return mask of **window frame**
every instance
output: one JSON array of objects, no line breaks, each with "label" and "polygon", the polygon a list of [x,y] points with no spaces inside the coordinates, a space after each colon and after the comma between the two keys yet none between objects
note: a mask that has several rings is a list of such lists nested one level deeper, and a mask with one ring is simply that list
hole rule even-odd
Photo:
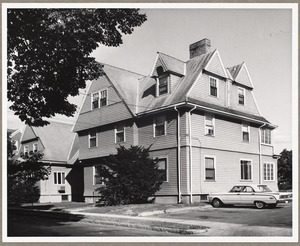
[{"label": "window frame", "polygon": [[[93,166],[93,186],[101,185],[105,185],[104,180],[104,179],[101,175],[97,174],[96,167],[97,166]],[[96,181],[96,179],[97,181],[96,176],[99,176],[101,179],[101,183],[97,184]]]},{"label": "window frame", "polygon": [[[89,150],[90,148],[94,148],[98,147],[98,134],[96,130],[92,130],[88,132],[88,146]],[[91,140],[92,138],[96,138],[96,145],[95,146],[91,146]],[[94,132],[95,132],[95,137],[91,137],[91,133]]]},{"label": "window frame", "polygon": [[[122,143],[126,142],[126,137],[125,128],[125,124],[115,124],[115,143]],[[117,141],[117,134],[120,133],[123,132],[123,141]],[[120,126],[124,129],[122,131],[118,131],[118,126]]]},{"label": "window frame", "polygon": [[[214,98],[219,98],[219,79],[215,77],[211,76],[209,76],[209,96],[216,97]],[[211,85],[211,79],[215,80],[216,82],[216,88],[215,86],[216,90],[216,95],[212,95],[211,90],[212,86]]]},{"label": "window frame", "polygon": [[[108,105],[108,90],[107,88],[105,89],[91,93],[91,110],[93,110],[104,107]],[[101,105],[101,101],[103,98],[102,99],[102,94],[105,90],[106,92],[106,103],[105,105]],[[97,99],[98,105],[98,107],[93,108],[93,102],[94,102],[93,98],[96,96],[93,96],[97,94],[98,96],[98,101]]]},{"label": "window frame", "polygon": [[34,153],[38,151],[38,144],[37,143],[33,143],[33,151]]},{"label": "window frame", "polygon": [[[159,76],[158,76],[156,80],[156,95],[157,97],[164,96],[168,94],[169,94],[170,91],[169,86],[170,88],[169,83],[170,85],[169,80],[169,76],[170,78],[169,74],[164,74]],[[160,81],[161,79],[165,79],[166,77],[167,83],[166,81],[167,92],[166,92],[162,94],[160,94]]]},{"label": "window frame", "polygon": [[[275,181],[275,163],[273,162],[264,162],[263,165],[263,180],[267,182],[270,181],[272,182]],[[270,166],[269,171],[270,171],[269,175],[268,174],[267,169],[268,171],[267,166],[268,165]],[[268,176],[271,177],[269,178],[271,179],[267,179]],[[271,168],[272,165],[272,170]],[[266,169],[265,168],[266,165]],[[264,171],[266,170],[266,172]],[[272,180],[271,178],[272,177]]]},{"label": "window frame", "polygon": [[168,156],[156,156],[152,158],[155,160],[157,159],[158,161],[164,159],[166,160],[165,166],[166,170],[165,168],[166,177],[166,180],[162,182],[164,183],[168,183],[169,181],[169,165]]},{"label": "window frame", "polygon": [[[260,129],[261,131],[261,144],[270,145],[272,145],[272,130],[268,128],[264,128]],[[268,131],[270,132],[269,141],[270,141],[269,144],[266,140],[265,142],[266,139],[266,135],[265,132]]]},{"label": "window frame", "polygon": [[[240,105],[245,106],[246,104],[246,92],[245,88],[239,87],[237,89],[238,94],[237,92],[238,96],[238,105]],[[243,92],[243,104],[240,103],[239,97],[240,93],[239,92],[241,89]]]},{"label": "window frame", "polygon": [[[24,149],[24,155],[26,155],[26,152],[28,156],[29,154],[29,145],[24,145],[23,151]],[[27,148],[27,152],[26,150]]]},{"label": "window frame", "polygon": [[[209,136],[214,137],[216,133],[215,132],[216,129],[215,124],[215,116],[212,114],[204,114],[204,134],[205,136]],[[207,127],[208,125],[206,123],[206,117],[212,117],[212,124],[213,130],[213,134],[209,134],[207,130],[208,129]]]},{"label": "window frame", "polygon": [[[241,124],[242,138],[242,142],[249,143],[250,143],[250,124],[248,123],[243,123]],[[246,140],[244,140],[244,134],[243,136],[244,130],[243,132],[243,127],[247,127],[248,132],[247,130],[248,136],[248,141]]]},{"label": "window frame", "polygon": [[[240,181],[247,181],[245,182],[249,181],[253,181],[253,161],[254,160],[250,159],[241,158],[239,163],[240,169],[239,168],[240,172]],[[243,179],[242,176],[242,161],[246,161],[251,163],[250,164],[251,178],[249,179]]]},{"label": "window frame", "polygon": [[[53,174],[53,184],[56,185],[65,185],[66,183],[66,173],[63,171],[54,171]],[[59,176],[58,174],[60,174],[61,178],[60,176],[61,182],[59,184],[58,180],[59,181],[58,175]]]},{"label": "window frame", "polygon": [[[216,158],[217,160],[216,156],[210,155],[204,155],[204,181],[213,182],[217,181],[216,163]],[[213,159],[214,161],[214,179],[207,179],[206,176],[206,159]]]},{"label": "window frame", "polygon": [[[104,107],[108,105],[108,89],[103,89],[105,90],[101,90],[99,93],[99,108],[100,108]],[[105,105],[101,105],[101,100],[103,99],[102,96],[102,92],[103,92],[106,91],[106,95],[105,93],[106,97],[106,104]]]},{"label": "window frame", "polygon": [[[167,117],[164,113],[163,115],[159,115],[154,117],[153,120],[153,137],[155,137],[166,136],[167,134]],[[164,117],[164,134],[158,135],[156,135],[156,128],[157,124],[156,122],[158,117]]]}]

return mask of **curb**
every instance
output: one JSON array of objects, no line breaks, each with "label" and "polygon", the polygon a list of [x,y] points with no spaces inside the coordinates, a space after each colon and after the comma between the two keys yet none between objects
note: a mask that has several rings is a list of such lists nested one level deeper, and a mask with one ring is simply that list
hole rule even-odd
[{"label": "curb", "polygon": [[[20,208],[8,208],[8,211],[12,211],[18,214],[32,215],[51,218],[67,220],[72,221],[79,221],[85,223],[101,224],[119,226],[134,228],[151,230],[165,232],[175,233],[183,235],[199,234],[207,232],[209,228],[202,226],[203,228],[192,229],[178,228],[173,228],[170,226],[175,224],[183,226],[189,226],[189,224],[185,224],[173,222],[162,222],[158,220],[156,222],[155,220],[151,221],[154,225],[149,225],[145,224],[142,218],[135,220],[134,217],[132,218],[125,216],[121,216],[111,215],[113,216],[106,215],[104,216],[100,214],[92,214],[94,215],[83,213],[77,212],[73,213],[69,213],[64,211],[44,211],[33,209],[32,210]],[[157,222],[168,225],[168,223],[170,227],[166,226],[159,226],[155,225],[155,221],[157,224]],[[131,221],[129,222],[125,222],[121,220],[124,219]]]}]

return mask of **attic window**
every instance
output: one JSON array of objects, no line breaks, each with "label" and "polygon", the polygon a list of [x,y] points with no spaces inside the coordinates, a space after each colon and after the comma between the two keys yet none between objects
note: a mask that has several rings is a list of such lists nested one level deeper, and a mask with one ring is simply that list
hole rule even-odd
[{"label": "attic window", "polygon": [[209,76],[210,86],[210,95],[213,96],[217,97],[218,95],[217,88],[218,90],[217,86],[218,88],[218,80],[216,78],[210,77]]},{"label": "attic window", "polygon": [[168,92],[168,76],[164,75],[166,76],[160,77],[158,79],[158,96],[165,94],[169,93]]},{"label": "attic window", "polygon": [[159,76],[163,75],[164,71],[162,66],[158,66],[160,67],[157,67],[156,72],[157,70],[157,75]]},{"label": "attic window", "polygon": [[245,89],[241,88],[238,88],[238,103],[241,105],[245,105]]},{"label": "attic window", "polygon": [[96,109],[107,105],[107,89],[101,91],[100,92],[92,93],[91,98],[91,107],[92,111],[94,109]]}]

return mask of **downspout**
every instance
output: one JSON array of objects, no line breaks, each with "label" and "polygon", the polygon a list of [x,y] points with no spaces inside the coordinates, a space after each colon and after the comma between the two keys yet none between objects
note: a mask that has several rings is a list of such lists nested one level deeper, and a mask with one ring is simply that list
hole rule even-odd
[{"label": "downspout", "polygon": [[181,138],[180,129],[181,131],[180,124],[180,113],[177,108],[177,106],[175,106],[174,108],[175,112],[176,110],[178,115],[177,120],[177,152],[178,163],[177,167],[178,177],[178,203],[181,203],[181,169]]},{"label": "downspout", "polygon": [[259,184],[262,184],[261,171],[262,158],[261,147],[261,128],[262,128],[268,124],[266,123],[265,123],[259,127]]},{"label": "downspout", "polygon": [[192,196],[193,195],[192,190],[193,186],[192,188],[192,138],[191,117],[191,112],[196,109],[196,106],[193,107],[195,108],[193,108],[188,112],[189,122],[189,154],[190,170],[190,202],[192,205],[193,201]]}]

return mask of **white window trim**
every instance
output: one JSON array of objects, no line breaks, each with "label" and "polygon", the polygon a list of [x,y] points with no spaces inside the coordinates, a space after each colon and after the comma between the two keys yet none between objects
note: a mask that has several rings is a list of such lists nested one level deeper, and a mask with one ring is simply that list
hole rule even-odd
[{"label": "white window trim", "polygon": [[33,153],[35,150],[35,145],[36,147],[36,152],[38,149],[38,144],[37,143],[33,143]]},{"label": "white window trim", "polygon": [[88,147],[90,148],[94,148],[98,147],[98,135],[97,131],[95,131],[96,133],[96,146],[91,147],[90,145],[91,135],[91,131],[89,131],[88,136]]},{"label": "white window trim", "polygon": [[169,165],[168,156],[155,156],[153,157],[154,161],[156,159],[166,159],[166,181],[162,181],[165,183],[169,182]]},{"label": "white window trim", "polygon": [[[204,135],[207,136],[213,136],[213,138],[216,134],[215,118],[214,114],[210,114],[206,113],[205,115],[204,113]],[[213,133],[212,135],[208,134],[206,134],[206,116],[211,117],[212,117],[213,129]]]},{"label": "white window trim", "polygon": [[14,145],[16,149],[15,150],[17,153],[19,150],[19,141],[17,140],[12,140],[15,142]]},{"label": "white window trim", "polygon": [[96,166],[93,166],[93,186],[100,185],[104,185],[104,184],[103,180],[101,184],[96,184],[96,178],[95,180],[96,172]]},{"label": "white window trim", "polygon": [[[93,97],[94,97],[93,95],[97,93],[98,93],[98,108],[99,108],[104,107],[108,105],[108,89],[102,89],[104,90],[96,91],[91,93],[91,110],[93,110],[98,109],[96,108],[93,109]],[[101,98],[101,92],[104,92],[102,91],[106,91],[106,104],[105,106],[101,106],[100,104]]]},{"label": "white window trim", "polygon": [[[163,74],[165,75],[158,76],[156,79],[156,97],[160,97],[168,95],[170,91],[170,76],[167,74]],[[165,93],[161,95],[159,93],[159,79],[161,78],[165,78],[163,77],[167,77],[167,93]]]},{"label": "white window trim", "polygon": [[156,124],[156,118],[160,116],[163,116],[161,115],[154,117],[153,120],[153,137],[158,137],[167,135],[167,118],[165,114],[164,117],[165,115],[164,128],[164,134],[162,135],[156,136],[155,132]]},{"label": "white window trim", "polygon": [[[251,127],[250,129],[250,124],[246,123],[242,123],[241,126],[241,134],[242,132],[241,137],[242,142],[246,143],[250,143],[251,139],[250,136],[251,135],[250,132]],[[249,135],[249,141],[244,141],[243,138],[243,125],[246,126],[247,126]]]},{"label": "white window trim", "polygon": [[[210,155],[204,155],[203,163],[204,177],[203,176],[204,180],[205,181],[209,182],[213,182],[217,181],[217,164],[216,160],[217,160],[216,156]],[[214,159],[214,165],[215,175],[215,179],[213,180],[208,180],[206,179],[206,175],[205,160],[206,158],[210,158]]]},{"label": "white window trim", "polygon": [[[253,175],[254,177],[253,168],[253,160],[251,159],[240,158],[239,165],[239,169],[238,169],[239,171],[240,181],[245,182],[253,181]],[[241,161],[249,161],[251,164],[251,179],[242,179],[241,174]]]},{"label": "white window trim", "polygon": [[[263,168],[262,172],[263,176],[263,181],[268,182],[274,182],[276,180],[275,177],[275,173],[277,173],[277,170],[275,170],[275,163],[273,162],[264,162],[263,164]],[[273,179],[271,180],[266,180],[264,176],[264,166],[265,164],[269,164],[273,165]]]},{"label": "white window trim", "polygon": [[[219,98],[219,79],[213,76],[209,76],[209,88],[208,86],[209,92],[208,91],[209,95],[210,96],[215,98]],[[216,80],[217,95],[218,96],[211,95],[211,86],[210,82],[211,78]]]},{"label": "white window trim", "polygon": [[[246,92],[245,88],[240,87],[239,86],[237,90],[238,98],[238,105],[245,106],[246,106]],[[244,100],[244,104],[240,104],[239,101],[239,89],[243,90]]]},{"label": "white window trim", "polygon": [[24,145],[24,155],[26,153],[25,149],[27,148],[28,149],[27,153],[29,154],[29,145]]},{"label": "white window trim", "polygon": [[125,124],[119,124],[122,125],[123,127],[124,141],[117,142],[117,133],[122,132],[117,130],[117,126],[118,124],[116,124],[115,127],[115,143],[122,143],[126,142],[126,135],[125,128]]},{"label": "white window trim", "polygon": [[[261,137],[260,142],[262,145],[271,146],[273,146],[272,142],[273,143],[274,142],[273,139],[273,131],[270,129],[269,128],[270,132],[270,139],[271,143],[266,143],[262,141],[262,136],[264,134],[262,134],[264,130],[267,130],[265,129],[260,129],[261,133]],[[264,141],[266,139],[264,138],[263,138]]]},{"label": "white window trim", "polygon": [[[66,183],[66,173],[63,171],[54,171],[53,174],[53,184],[58,186],[61,185],[65,185]],[[56,184],[55,181],[55,172],[56,174],[61,173],[61,182],[62,180],[62,172],[64,175],[64,183],[59,184],[58,181]],[[57,182],[58,180],[58,174],[57,176]]]}]

